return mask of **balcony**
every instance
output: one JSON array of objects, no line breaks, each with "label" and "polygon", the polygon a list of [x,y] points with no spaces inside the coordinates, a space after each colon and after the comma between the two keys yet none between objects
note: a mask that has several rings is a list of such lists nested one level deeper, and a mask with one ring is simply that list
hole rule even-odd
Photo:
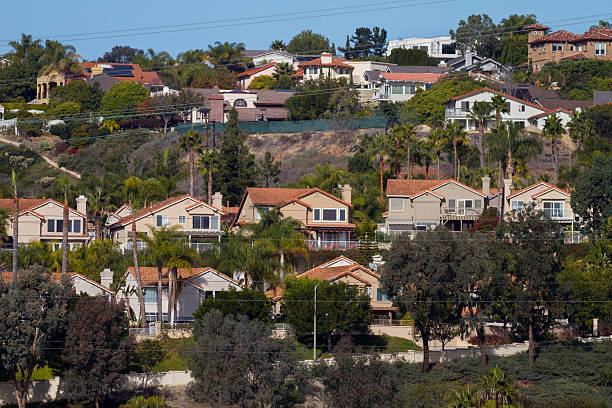
[{"label": "balcony", "polygon": [[465,109],[457,108],[446,108],[445,111],[445,117],[448,118],[467,118],[469,113],[470,113],[469,110]]},{"label": "balcony", "polygon": [[306,240],[306,243],[309,249],[314,250],[340,250],[357,249],[359,242],[357,241],[338,241],[316,240]]},{"label": "balcony", "polygon": [[442,209],[441,220],[477,220],[482,213],[482,208],[471,208],[457,207],[455,208],[446,208]]}]

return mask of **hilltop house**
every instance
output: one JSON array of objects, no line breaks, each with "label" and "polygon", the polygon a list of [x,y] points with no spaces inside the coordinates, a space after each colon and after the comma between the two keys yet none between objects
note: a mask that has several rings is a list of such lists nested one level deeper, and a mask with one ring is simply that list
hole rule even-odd
[{"label": "hilltop house", "polygon": [[549,34],[550,27],[537,23],[523,27],[523,30],[528,31],[528,62],[531,66],[534,72],[538,72],[543,68],[546,63],[572,59],[593,59],[612,60],[612,29],[607,27],[599,26],[591,29],[583,34],[577,34],[562,30],[557,31]]},{"label": "hilltop house", "polygon": [[[50,198],[46,199],[24,199],[19,199],[19,215],[18,219],[19,225],[19,245],[26,244],[36,241],[51,242],[54,249],[61,248],[63,230],[63,204]],[[86,232],[87,222],[87,198],[80,195],[77,199],[77,209],[69,208],[68,242],[70,248],[78,247],[87,243],[92,237]],[[8,246],[12,247],[13,221],[13,199],[0,199],[0,208],[9,212],[10,221],[7,226]]]},{"label": "hilltop house", "polygon": [[236,75],[236,78],[240,89],[247,89],[252,81],[254,79],[260,76],[272,76],[275,72],[275,68],[278,62],[273,62],[260,65]]},{"label": "hilltop house", "polygon": [[[241,290],[242,286],[236,281],[218,272],[211,267],[185,269],[187,268],[177,268],[177,281],[179,288],[175,306],[176,314],[170,321],[175,322],[193,321],[193,314],[201,303],[210,296],[214,297],[217,292],[232,289]],[[148,322],[157,321],[158,281],[158,267],[139,267],[143,287],[146,319]],[[169,272],[168,268],[162,268],[162,321],[169,321],[168,314]],[[132,294],[126,299],[125,293],[120,290],[117,294],[118,301],[124,299],[128,301],[136,316],[139,316],[140,308],[137,294]],[[126,286],[137,287],[135,275],[134,267],[129,267],[125,274]]]},{"label": "hilltop house", "polygon": [[290,217],[302,223],[302,230],[307,237],[309,246],[313,248],[345,249],[355,245],[352,240],[356,225],[350,223],[351,188],[348,184],[342,187],[342,199],[317,188],[247,188],[239,207],[237,216],[232,226],[238,226],[248,223],[258,223],[263,214],[276,207],[284,217]]},{"label": "hilltop house", "polygon": [[[142,209],[133,215],[130,206],[124,205],[112,215],[113,219],[120,217],[111,224],[106,226],[106,235],[119,244],[122,251],[131,250],[132,242],[130,238],[132,229],[132,223],[136,221],[136,231],[149,236],[152,228],[176,226],[184,234],[188,237],[189,245],[199,250],[211,247],[211,241],[220,237],[221,233],[221,218],[224,213],[219,209],[222,205],[222,196],[219,192],[213,195],[212,206],[189,195],[184,195],[170,198]],[[136,241],[139,248],[144,247],[144,242]]]},{"label": "hilltop house", "polygon": [[564,190],[543,181],[535,183],[523,189],[515,191],[510,190],[511,180],[504,180],[505,198],[504,214],[510,215],[510,214],[523,211],[526,207],[531,207],[543,212],[549,217],[554,220],[562,223],[569,224],[574,220],[574,214],[570,204],[571,194]]},{"label": "hilltop house", "polygon": [[428,56],[435,58],[450,59],[458,57],[459,55],[456,51],[455,42],[451,36],[439,36],[437,37],[431,37],[427,38],[417,37],[394,40],[392,40],[387,43],[386,56],[390,55],[393,49],[400,48],[421,50],[427,52]]},{"label": "hilltop house", "polygon": [[321,57],[306,62],[300,63],[299,67],[302,75],[301,79],[305,81],[325,77],[335,79],[345,79],[350,83],[352,78],[352,74],[354,67],[350,65],[349,61],[344,59],[335,57],[330,53],[321,53]]},{"label": "hilltop house", "polygon": [[506,75],[510,72],[509,68],[491,58],[486,58],[478,56],[470,51],[466,51],[464,55],[447,62],[448,67],[455,71],[463,71],[469,74],[476,73],[486,73],[498,79]]},{"label": "hilltop house", "polygon": [[388,210],[384,215],[387,233],[392,234],[403,233],[408,231],[432,229],[439,225],[444,225],[452,231],[459,231],[471,228],[487,206],[491,197],[490,181],[489,177],[483,177],[483,190],[481,191],[471,188],[455,180],[422,180],[388,179],[387,185]]},{"label": "hilltop house", "polygon": [[374,86],[376,86],[381,90],[372,95],[372,100],[376,102],[404,102],[412,98],[418,89],[427,90],[445,74],[441,73],[406,73],[380,72]]}]

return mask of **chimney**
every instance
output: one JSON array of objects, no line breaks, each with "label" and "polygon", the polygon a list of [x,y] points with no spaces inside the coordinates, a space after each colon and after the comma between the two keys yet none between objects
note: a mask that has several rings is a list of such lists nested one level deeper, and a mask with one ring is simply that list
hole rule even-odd
[{"label": "chimney", "polygon": [[218,122],[223,124],[224,120],[224,114],[223,110],[224,106],[224,99],[222,95],[218,94],[213,94],[208,96],[209,104],[210,107],[209,120]]},{"label": "chimney", "polygon": [[505,179],[503,180],[504,186],[504,198],[506,199],[511,193],[512,179]]},{"label": "chimney", "polygon": [[332,62],[332,54],[330,53],[321,53],[321,64],[331,64]]},{"label": "chimney", "polygon": [[486,176],[482,177],[482,191],[485,195],[489,196],[490,192],[490,177]]},{"label": "chimney", "polygon": [[342,200],[350,204],[351,204],[351,197],[352,189],[350,185],[349,184],[345,184],[341,189]]},{"label": "chimney", "polygon": [[468,50],[468,51],[465,52],[465,66],[467,67],[471,65],[472,65],[473,61],[473,56],[472,52]]},{"label": "chimney", "polygon": [[100,280],[101,285],[107,287],[105,288],[110,288],[110,287],[113,282],[113,271],[108,268],[105,268],[100,274],[101,282]]},{"label": "chimney", "polygon": [[76,198],[77,206],[76,210],[84,214],[87,214],[87,203],[88,199],[83,195],[80,195],[80,196]]},{"label": "chimney", "polygon": [[215,192],[212,197],[212,205],[218,209],[221,210],[222,208],[222,203],[223,195],[219,192]]}]

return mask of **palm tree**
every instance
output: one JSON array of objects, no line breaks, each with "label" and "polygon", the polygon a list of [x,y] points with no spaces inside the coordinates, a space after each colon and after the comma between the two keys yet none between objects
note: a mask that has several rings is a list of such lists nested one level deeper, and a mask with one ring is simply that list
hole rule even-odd
[{"label": "palm tree", "polygon": [[373,140],[372,147],[372,152],[375,156],[379,162],[380,172],[380,190],[382,195],[384,189],[383,183],[384,171],[384,157],[388,152],[390,147],[389,138],[384,134],[380,133],[375,135]]},{"label": "palm tree", "polygon": [[455,391],[452,400],[448,406],[448,408],[479,408],[478,398],[478,394],[477,390],[473,387],[468,386],[466,387],[462,387],[459,391]]},{"label": "palm tree", "polygon": [[556,185],[558,181],[558,158],[557,139],[561,138],[565,131],[560,119],[555,115],[557,114],[553,114],[546,119],[544,127],[543,132],[547,139],[551,141],[551,147],[553,159],[554,172],[553,177],[553,184]]},{"label": "palm tree", "polygon": [[432,156],[436,159],[437,163],[437,179],[440,180],[440,160],[443,148],[447,141],[446,133],[443,128],[438,127],[432,130],[427,139],[427,144]]},{"label": "palm tree", "polygon": [[410,139],[410,154],[409,158],[410,166],[409,179],[412,179],[414,176],[414,168],[415,164],[420,165],[426,164],[426,174],[428,178],[428,175],[430,162],[427,162],[427,153],[425,143],[423,139],[419,137],[414,132]]},{"label": "palm tree", "polygon": [[189,157],[189,194],[193,196],[194,194],[194,185],[195,163],[195,156],[196,152],[200,146],[201,142],[201,135],[193,130],[189,130],[187,134],[180,139],[178,144],[178,148],[188,153]]},{"label": "palm tree", "polygon": [[95,179],[96,183],[90,190],[85,193],[88,199],[88,216],[95,221],[94,222],[95,236],[96,240],[102,239],[102,224],[105,212],[109,209],[109,205],[108,200],[111,194],[105,194],[104,188],[102,183],[98,183],[99,179]]},{"label": "palm tree", "polygon": [[212,204],[213,184],[213,175],[218,171],[218,167],[220,162],[220,158],[218,152],[208,147],[207,147],[202,151],[200,159],[198,162],[199,169],[201,174],[207,176],[207,200],[208,204]]},{"label": "palm tree", "polygon": [[582,146],[582,142],[586,139],[593,134],[593,130],[592,125],[585,112],[583,111],[578,111],[573,114],[572,118],[568,124],[569,134],[572,139],[577,145],[577,152],[580,152]]},{"label": "palm tree", "polygon": [[137,177],[133,176],[124,181],[124,194],[132,210],[131,236],[133,260],[137,284],[138,286],[139,308],[140,309],[139,318],[141,326],[145,328],[146,320],[144,297],[141,276],[138,261],[137,239],[136,224],[136,215],[143,193],[143,181]]},{"label": "palm tree", "polygon": [[481,398],[482,407],[490,401],[494,401],[495,405],[495,408],[499,408],[513,406],[519,402],[517,393],[506,374],[497,365],[495,369],[491,370],[487,375],[483,376]]},{"label": "palm tree", "polygon": [[512,178],[514,175],[516,160],[526,161],[540,154],[542,150],[542,144],[537,137],[527,136],[523,130],[522,126],[516,123],[502,123],[497,128],[493,129],[491,133],[487,134],[486,140],[490,154],[493,159],[501,162],[504,167],[504,173],[507,178]]},{"label": "palm tree", "polygon": [[244,54],[245,48],[244,43],[230,43],[228,42],[222,43],[218,41],[213,45],[209,45],[208,49],[205,53],[215,65],[222,65],[227,66],[230,71],[239,72],[246,70],[246,61],[247,59]]},{"label": "palm tree", "polygon": [[13,282],[16,282],[17,278],[18,262],[18,237],[19,215],[19,202],[17,188],[16,176],[14,170],[12,170],[11,177],[12,184],[13,188],[13,264],[12,268]]},{"label": "palm tree", "polygon": [[496,126],[499,126],[501,123],[501,113],[509,113],[509,110],[506,104],[506,99],[500,95],[496,95],[492,97],[490,104],[492,109],[495,113],[496,119]]},{"label": "palm tree", "polygon": [[281,51],[285,51],[287,47],[287,45],[281,40],[275,40],[270,43],[269,48],[271,50]]},{"label": "palm tree", "polygon": [[17,61],[21,61],[27,57],[33,50],[40,50],[40,40],[33,40],[31,35],[27,35],[22,33],[21,42],[11,41],[7,44],[15,50],[9,53],[9,55],[13,60]]},{"label": "palm tree", "polygon": [[457,164],[458,166],[457,155],[457,149],[458,143],[463,143],[467,140],[467,136],[463,125],[459,122],[451,122],[447,124],[446,131],[447,136],[448,140],[452,141],[453,149],[453,156],[454,160],[453,167],[453,177],[456,181],[458,178],[458,171]]},{"label": "palm tree", "polygon": [[403,160],[405,159],[406,153],[409,154],[409,149],[410,148],[406,149],[406,143],[405,132],[402,126],[397,125],[388,131],[390,149],[391,147],[392,161],[392,166],[395,170],[395,177],[399,179],[400,178],[401,166]]},{"label": "palm tree", "polygon": [[480,155],[480,167],[483,168],[485,167],[484,151],[483,141],[484,143],[484,137],[485,127],[487,123],[491,118],[492,107],[490,103],[483,101],[478,101],[474,103],[473,107],[468,114],[468,118],[476,123],[478,128],[479,136],[478,146]]},{"label": "palm tree", "polygon": [[58,178],[58,183],[64,194],[63,213],[63,219],[62,242],[62,261],[61,272],[65,275],[68,271],[68,236],[69,218],[68,195],[68,190],[70,186],[70,183],[66,175],[64,175]]},{"label": "palm tree", "polygon": [[275,72],[273,73],[273,77],[277,79],[281,77],[282,76],[289,76],[294,75],[295,71],[292,64],[286,62],[282,62],[275,65]]}]

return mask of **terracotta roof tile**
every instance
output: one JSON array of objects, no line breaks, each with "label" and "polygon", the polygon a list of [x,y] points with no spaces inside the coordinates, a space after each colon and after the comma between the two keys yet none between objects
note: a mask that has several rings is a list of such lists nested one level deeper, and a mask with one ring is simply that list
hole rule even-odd
[{"label": "terracotta roof tile", "polygon": [[247,188],[247,193],[254,205],[264,205],[273,206],[289,201],[310,190],[307,188]]},{"label": "terracotta roof tile", "polygon": [[385,72],[381,72],[380,75],[384,78],[389,81],[417,82],[433,83],[438,81],[444,74],[432,73],[401,73]]},{"label": "terracotta roof tile", "polygon": [[380,276],[370,269],[360,264],[353,264],[351,265],[342,266],[322,267],[320,266],[309,270],[297,276],[297,278],[305,278],[321,280],[328,280],[333,281],[344,275],[350,274],[360,280],[364,279],[358,277],[353,273],[357,270],[361,270],[379,280]]},{"label": "terracotta roof tile", "polygon": [[252,75],[269,68],[274,66],[278,63],[274,62],[273,62],[267,64],[261,65],[245,71],[236,75],[237,78],[249,77]]},{"label": "terracotta roof tile", "polygon": [[573,33],[564,30],[560,30],[544,36],[533,40],[529,43],[535,44],[537,43],[554,42],[574,42],[582,39],[581,35]]},{"label": "terracotta roof tile", "polygon": [[550,29],[551,28],[542,24],[536,23],[535,24],[531,24],[523,27],[523,30],[543,30],[545,31]]},{"label": "terracotta roof tile", "polygon": [[[178,280],[186,280],[207,271],[211,271],[235,283],[238,283],[231,278],[224,275],[209,267],[202,268],[193,268],[189,269],[185,268],[177,268]],[[139,267],[143,287],[144,286],[148,286],[157,285],[158,279],[158,267]],[[162,268],[162,285],[168,285],[168,280],[169,268]],[[134,267],[130,266],[127,271],[135,277]]]},{"label": "terracotta roof tile", "polygon": [[[37,199],[19,198],[19,208],[20,212],[24,210],[38,205],[44,203],[48,199]],[[0,209],[5,210],[12,212],[13,210],[13,199],[0,199]]]},{"label": "terracotta roof tile", "polygon": [[582,38],[586,40],[595,40],[612,41],[612,29],[603,26],[599,26],[593,28],[582,35]]}]

